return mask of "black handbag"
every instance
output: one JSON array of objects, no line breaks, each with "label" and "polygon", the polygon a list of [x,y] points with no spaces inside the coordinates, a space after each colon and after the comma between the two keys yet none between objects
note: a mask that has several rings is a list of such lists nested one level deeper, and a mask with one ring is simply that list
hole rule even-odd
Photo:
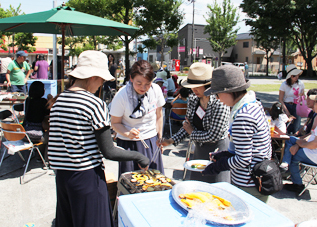
[{"label": "black handbag", "polygon": [[256,164],[253,169],[251,173],[251,177],[255,184],[257,189],[261,194],[266,195],[270,195],[282,190],[283,187],[282,176],[278,166],[273,160],[263,160],[263,161]]}]

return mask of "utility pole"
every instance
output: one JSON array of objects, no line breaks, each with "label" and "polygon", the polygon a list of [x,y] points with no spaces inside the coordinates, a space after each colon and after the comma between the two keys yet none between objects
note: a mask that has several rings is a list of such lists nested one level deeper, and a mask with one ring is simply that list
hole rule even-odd
[{"label": "utility pole", "polygon": [[[58,65],[57,56],[57,47],[56,49],[57,41],[57,36],[55,33],[53,36],[53,67],[52,65],[53,69],[53,75],[51,75],[54,80],[55,80],[59,79],[57,77],[57,63]],[[53,8],[56,8],[57,6],[57,1],[55,0],[53,2]]]},{"label": "utility pole", "polygon": [[190,1],[193,3],[193,10],[192,25],[192,41],[191,46],[192,52],[192,56],[191,60],[193,64],[195,56],[194,53],[194,20],[195,4],[195,0],[187,0]]}]

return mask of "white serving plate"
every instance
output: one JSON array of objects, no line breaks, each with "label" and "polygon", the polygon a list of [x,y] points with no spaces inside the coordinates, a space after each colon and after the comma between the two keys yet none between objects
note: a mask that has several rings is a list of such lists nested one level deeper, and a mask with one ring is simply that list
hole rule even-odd
[{"label": "white serving plate", "polygon": [[250,218],[250,212],[249,208],[245,202],[241,198],[234,194],[226,190],[212,185],[208,183],[197,181],[183,181],[173,186],[172,191],[172,196],[175,201],[184,209],[188,211],[190,209],[183,203],[182,203],[180,197],[179,199],[179,194],[184,194],[192,192],[197,192],[201,191],[210,193],[217,196],[221,197],[231,202],[232,206],[233,206],[234,210],[230,215],[235,219],[233,220],[227,220],[223,218],[220,218],[211,214],[207,212],[204,216],[205,220],[211,223],[218,223],[222,224],[229,225],[241,224],[247,222]]},{"label": "white serving plate", "polygon": [[191,165],[195,164],[199,164],[206,165],[206,166],[210,164],[212,162],[208,160],[191,160],[189,161],[188,161],[183,164],[184,168],[186,168],[188,170],[198,172],[202,172],[204,169],[191,168]]}]

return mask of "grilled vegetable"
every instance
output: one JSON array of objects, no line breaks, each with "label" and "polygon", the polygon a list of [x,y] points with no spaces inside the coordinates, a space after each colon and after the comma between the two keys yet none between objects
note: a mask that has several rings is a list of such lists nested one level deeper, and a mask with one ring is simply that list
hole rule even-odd
[{"label": "grilled vegetable", "polygon": [[209,200],[208,197],[205,196],[205,195],[198,193],[187,193],[186,195],[185,193],[185,198],[187,199],[194,200],[192,199],[197,199],[201,201],[203,203]]},{"label": "grilled vegetable", "polygon": [[231,202],[230,202],[227,200],[215,195],[211,195],[215,198],[216,198],[222,202],[222,204],[228,207],[232,206],[231,205]]},{"label": "grilled vegetable", "polygon": [[181,203],[182,201],[187,207],[191,208],[197,204],[198,203],[194,201],[189,199],[181,199]]},{"label": "grilled vegetable", "polygon": [[[227,220],[234,220],[234,218],[226,213],[231,210],[229,207],[233,208],[230,202],[218,196],[213,195],[207,192],[190,192],[192,193],[180,194],[179,193],[179,198],[180,198],[182,203],[183,203],[189,208],[193,208],[195,205],[200,204],[204,204],[204,209],[213,213],[210,214],[221,217]],[[219,211],[224,211],[223,216],[220,215]]]},{"label": "grilled vegetable", "polygon": [[193,164],[192,163],[191,168],[196,169],[205,169],[206,167],[206,165],[200,164]]}]

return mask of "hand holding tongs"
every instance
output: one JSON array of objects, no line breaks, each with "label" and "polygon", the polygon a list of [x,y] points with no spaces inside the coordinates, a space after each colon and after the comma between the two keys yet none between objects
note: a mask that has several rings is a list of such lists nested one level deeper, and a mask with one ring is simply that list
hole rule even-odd
[{"label": "hand holding tongs", "polygon": [[150,162],[150,164],[153,162],[155,162],[159,153],[161,149],[160,150],[160,145],[162,141],[162,137],[159,141],[159,146],[157,146],[157,148],[153,154],[152,158]]}]

